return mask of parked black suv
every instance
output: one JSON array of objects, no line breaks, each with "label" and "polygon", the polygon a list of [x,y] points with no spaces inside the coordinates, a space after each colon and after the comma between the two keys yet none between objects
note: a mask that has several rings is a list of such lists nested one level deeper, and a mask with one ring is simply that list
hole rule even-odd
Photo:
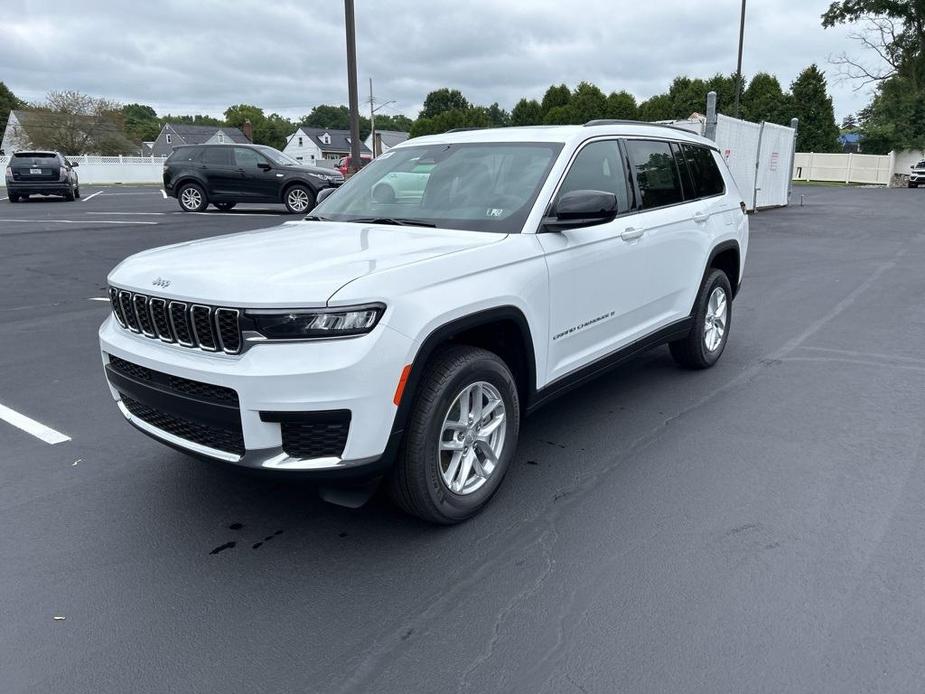
[{"label": "parked black suv", "polygon": [[337,170],[304,165],[274,148],[260,145],[225,144],[178,146],[165,163],[163,173],[164,190],[169,195],[178,199],[181,209],[192,212],[202,211],[211,203],[221,210],[231,210],[238,202],[283,203],[291,213],[306,213],[314,207],[317,195],[322,189],[340,186],[345,179]]},{"label": "parked black suv", "polygon": [[13,153],[6,169],[5,178],[8,198],[11,204],[27,198],[32,194],[59,195],[70,201],[80,197],[79,182],[75,169],[78,165],[67,161],[61,153],[50,151],[22,151]]}]

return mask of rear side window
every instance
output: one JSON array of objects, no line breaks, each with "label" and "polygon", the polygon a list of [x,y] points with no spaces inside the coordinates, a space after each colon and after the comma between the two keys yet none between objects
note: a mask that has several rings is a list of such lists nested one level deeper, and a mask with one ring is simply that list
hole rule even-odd
[{"label": "rear side window", "polygon": [[683,202],[683,194],[678,170],[669,143],[661,141],[627,140],[626,145],[631,165],[635,174],[640,192],[642,209],[650,209]]},{"label": "rear side window", "polygon": [[579,190],[592,190],[609,192],[616,195],[619,213],[627,212],[630,207],[626,173],[617,140],[607,140],[590,143],[579,152],[572,164],[560,188],[559,197],[567,193]]},{"label": "rear side window", "polygon": [[711,150],[702,146],[683,144],[682,149],[693,180],[694,190],[696,197],[707,197],[724,194],[725,190],[725,185],[722,175]]},{"label": "rear side window", "polygon": [[167,163],[176,163],[188,161],[194,161],[198,159],[198,154],[201,148],[195,147],[183,147],[181,148],[176,148],[167,159]]},{"label": "rear side window", "polygon": [[215,166],[232,166],[232,153],[230,147],[205,147],[200,160],[203,164]]}]

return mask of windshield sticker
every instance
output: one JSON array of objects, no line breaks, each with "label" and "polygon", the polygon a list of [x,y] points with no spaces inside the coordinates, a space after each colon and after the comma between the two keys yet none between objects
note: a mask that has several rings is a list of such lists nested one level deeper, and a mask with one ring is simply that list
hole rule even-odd
[{"label": "windshield sticker", "polygon": [[486,216],[491,217],[498,217],[502,216],[503,212],[503,208],[489,208],[486,212]]}]

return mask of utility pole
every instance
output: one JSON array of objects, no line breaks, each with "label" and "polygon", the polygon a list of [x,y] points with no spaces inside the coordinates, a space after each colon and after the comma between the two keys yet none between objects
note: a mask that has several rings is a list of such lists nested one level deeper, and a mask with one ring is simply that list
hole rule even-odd
[{"label": "utility pole", "polygon": [[740,23],[739,41],[738,48],[738,56],[736,76],[735,94],[734,117],[739,119],[740,109],[740,97],[742,89],[742,68],[745,24],[746,0],[742,0]]},{"label": "utility pole", "polygon": [[371,134],[371,142],[372,146],[371,149],[373,159],[377,156],[376,145],[375,111],[374,105],[373,86],[372,79],[370,76],[369,81],[369,98],[370,112]]},{"label": "utility pole", "polygon": [[354,0],[345,0],[345,13],[349,104],[351,143],[351,156],[350,173],[356,173],[360,167],[359,117],[356,57],[356,48]]}]

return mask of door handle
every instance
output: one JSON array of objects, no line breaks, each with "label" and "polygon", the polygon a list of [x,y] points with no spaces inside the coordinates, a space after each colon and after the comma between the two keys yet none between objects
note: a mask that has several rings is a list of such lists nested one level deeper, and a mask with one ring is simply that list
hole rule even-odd
[{"label": "door handle", "polygon": [[630,241],[638,239],[645,234],[645,229],[632,227],[628,227],[620,234],[621,238],[625,241]]},{"label": "door handle", "polygon": [[695,223],[702,224],[707,222],[710,218],[710,214],[699,211],[693,214],[692,218]]}]

